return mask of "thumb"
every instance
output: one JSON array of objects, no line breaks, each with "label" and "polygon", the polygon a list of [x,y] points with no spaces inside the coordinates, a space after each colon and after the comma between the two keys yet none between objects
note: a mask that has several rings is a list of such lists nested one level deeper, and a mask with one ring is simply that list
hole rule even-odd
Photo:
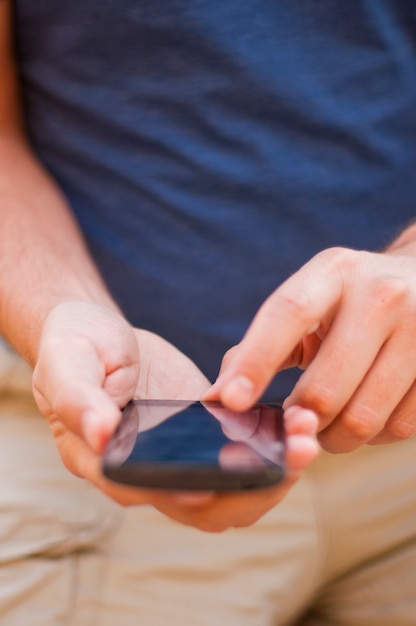
[{"label": "thumb", "polygon": [[120,409],[117,402],[105,391],[106,371],[105,365],[99,357],[92,342],[85,338],[72,337],[71,339],[49,342],[42,346],[38,362],[35,368],[33,378],[33,388],[35,399],[41,411],[50,421],[59,420],[68,430],[84,439],[95,452],[100,452],[119,422],[120,416]]},{"label": "thumb", "polygon": [[213,384],[204,394],[201,399],[208,401],[220,401],[220,391],[222,387],[223,382],[227,377],[227,373],[229,369],[232,358],[236,356],[240,348],[240,344],[236,344],[236,345],[227,350],[222,359],[220,368],[216,380]]}]

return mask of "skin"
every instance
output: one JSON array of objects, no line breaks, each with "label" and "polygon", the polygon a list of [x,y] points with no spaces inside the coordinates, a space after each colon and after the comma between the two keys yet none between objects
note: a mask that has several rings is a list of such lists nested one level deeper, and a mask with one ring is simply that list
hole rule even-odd
[{"label": "skin", "polygon": [[124,505],[150,504],[174,520],[211,532],[252,524],[280,501],[319,451],[314,434],[318,423],[312,411],[302,412],[302,419],[292,410],[286,414],[288,479],[277,487],[246,493],[217,494],[173,493],[123,487],[104,479],[100,471],[100,458],[104,447],[120,419],[120,410],[131,397],[165,399],[174,398],[198,399],[207,392],[210,384],[193,362],[164,339],[144,329],[132,328],[109,293],[90,256],[70,208],[54,182],[33,154],[26,138],[22,119],[11,36],[11,1],[0,0],[0,173],[0,332],[33,368],[33,393],[40,410],[48,421],[63,463],[73,473],[88,480],[116,501]]},{"label": "skin", "polygon": [[416,433],[416,363],[414,357],[416,345],[416,226],[411,226],[383,253],[335,249],[323,250],[271,294],[258,311],[241,343],[226,355],[218,378],[206,399],[221,399],[230,409],[243,410],[258,398],[278,371],[296,365],[305,370],[284,405],[301,419],[305,411],[313,411],[319,420],[319,443],[330,452],[348,452],[366,443],[378,444],[411,438]]}]

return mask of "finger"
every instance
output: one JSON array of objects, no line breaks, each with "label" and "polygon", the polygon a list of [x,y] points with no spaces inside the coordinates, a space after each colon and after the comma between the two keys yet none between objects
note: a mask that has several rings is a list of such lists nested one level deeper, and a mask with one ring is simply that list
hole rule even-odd
[{"label": "finger", "polygon": [[367,443],[375,445],[390,443],[410,438],[416,435],[416,385],[414,381],[412,386],[398,405],[393,411],[384,425],[383,429]]},{"label": "finger", "polygon": [[324,448],[332,452],[348,452],[373,439],[383,428],[389,417],[413,384],[416,375],[413,353],[407,349],[408,343],[407,335],[396,333],[383,347],[372,367],[350,400],[335,420],[319,434],[319,441]]},{"label": "finger", "polygon": [[317,415],[312,411],[299,406],[294,405],[284,410],[284,419],[286,436],[294,435],[298,434],[312,437],[316,436],[319,424]]},{"label": "finger", "polygon": [[245,410],[259,398],[276,373],[285,363],[304,336],[314,331],[324,318],[330,317],[342,294],[343,284],[341,272],[334,271],[331,262],[333,251],[325,251],[314,258],[272,294],[259,310],[238,348],[231,356],[215,386],[217,394],[224,404],[233,410]]},{"label": "finger", "polygon": [[213,501],[206,505],[198,508],[194,507],[179,507],[168,501],[156,503],[155,507],[163,513],[183,524],[197,528],[206,532],[218,533],[233,527],[244,527],[252,525],[279,502],[286,494],[294,482],[288,480],[276,487],[270,487],[255,491],[218,494]]},{"label": "finger", "polygon": [[58,419],[51,421],[51,430],[54,437],[59,454],[63,463],[68,470],[77,476],[91,480],[92,482],[97,473],[100,461],[98,456],[93,452],[82,438],[67,430],[64,424]]},{"label": "finger", "polygon": [[105,367],[100,361],[94,348],[88,340],[72,338],[71,342],[60,342],[59,348],[53,343],[43,346],[39,360],[34,372],[34,391],[41,409],[49,416],[57,415],[73,433],[79,436],[85,436],[92,448],[97,451],[101,450],[110,435],[114,430],[120,418],[120,410],[117,404],[103,389],[105,378]]},{"label": "finger", "polygon": [[286,436],[286,471],[288,476],[294,478],[299,477],[302,471],[315,460],[319,453],[319,446],[316,438],[316,434],[318,426],[318,419],[315,413],[310,410],[297,406],[292,406],[284,411],[284,416]]},{"label": "finger", "polygon": [[221,385],[220,384],[223,378],[224,373],[226,373],[229,366],[230,361],[234,355],[234,358],[240,348],[240,343],[227,350],[222,359],[219,371],[215,383],[208,388],[204,393],[201,399],[203,401],[219,401],[220,397],[219,390]]},{"label": "finger", "polygon": [[293,479],[298,478],[305,469],[307,467],[318,457],[320,448],[318,443],[315,437],[299,434],[291,436],[287,439],[286,450],[286,454],[287,476]]},{"label": "finger", "polygon": [[339,312],[313,361],[302,375],[284,404],[285,408],[294,404],[312,409],[319,417],[321,430],[327,427],[338,414],[343,410],[374,363],[381,348],[393,331],[395,324],[395,320],[376,307],[369,307],[363,312],[360,308],[357,312],[357,302],[363,299],[359,293],[352,293]]}]

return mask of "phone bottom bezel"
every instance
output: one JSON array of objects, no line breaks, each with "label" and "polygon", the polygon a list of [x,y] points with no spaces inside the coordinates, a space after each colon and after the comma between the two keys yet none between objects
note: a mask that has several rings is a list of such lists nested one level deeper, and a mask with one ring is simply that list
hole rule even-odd
[{"label": "phone bottom bezel", "polygon": [[223,491],[257,489],[269,487],[277,484],[284,479],[284,467],[276,466],[264,468],[260,471],[248,470],[229,470],[200,466],[191,468],[187,466],[163,466],[150,464],[132,465],[127,464],[121,467],[104,466],[103,472],[106,477],[113,481],[127,485],[145,488],[176,490],[196,490],[201,491],[208,490]]}]

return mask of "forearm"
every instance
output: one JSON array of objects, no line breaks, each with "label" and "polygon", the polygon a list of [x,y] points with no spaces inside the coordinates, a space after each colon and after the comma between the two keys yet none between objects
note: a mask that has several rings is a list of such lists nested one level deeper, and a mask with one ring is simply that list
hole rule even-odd
[{"label": "forearm", "polygon": [[116,308],[90,257],[78,227],[63,197],[49,176],[38,163],[21,139],[4,136],[0,137],[0,211],[1,217],[0,240],[0,333],[33,365],[36,359],[40,336],[44,321],[51,309],[61,302],[71,300],[86,300],[100,303]]}]

